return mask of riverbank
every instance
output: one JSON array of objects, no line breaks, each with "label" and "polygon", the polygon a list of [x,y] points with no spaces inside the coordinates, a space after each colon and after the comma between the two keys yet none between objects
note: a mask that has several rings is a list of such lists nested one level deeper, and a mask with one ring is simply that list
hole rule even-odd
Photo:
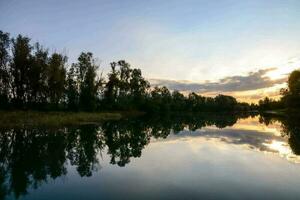
[{"label": "riverbank", "polygon": [[270,115],[283,116],[287,115],[288,111],[287,113],[287,110],[281,109],[283,110],[270,110],[262,111],[261,114],[266,114]]},{"label": "riverbank", "polygon": [[100,123],[107,120],[117,120],[121,118],[124,114],[119,113],[115,112],[94,112],[90,113],[86,112],[48,112],[26,111],[0,111],[0,127],[12,127],[35,126],[57,126],[72,125],[85,124]]},{"label": "riverbank", "polygon": [[279,110],[271,110],[261,111],[260,114],[264,115],[268,115],[282,117],[289,117],[291,116],[299,118],[300,116],[299,110],[295,109],[281,109]]}]

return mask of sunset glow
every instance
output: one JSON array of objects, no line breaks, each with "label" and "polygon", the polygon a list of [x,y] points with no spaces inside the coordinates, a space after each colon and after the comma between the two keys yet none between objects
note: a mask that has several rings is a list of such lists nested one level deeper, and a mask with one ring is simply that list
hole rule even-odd
[{"label": "sunset glow", "polygon": [[300,0],[48,0],[0,0],[0,200],[23,200],[28,199],[59,200],[128,199],[132,200],[173,199],[296,199],[300,197],[300,9]]},{"label": "sunset glow", "polygon": [[[109,64],[112,60],[123,59],[142,70],[145,77],[149,80],[156,80],[157,85],[161,85],[166,81],[174,81],[169,85],[169,89],[178,89],[184,93],[192,91],[203,95],[214,96],[221,93],[233,95],[240,101],[255,102],[267,95],[276,99],[280,98],[278,89],[285,87],[287,76],[291,71],[300,67],[300,43],[298,42],[300,33],[300,24],[298,20],[300,16],[300,5],[298,1],[262,1],[258,0],[250,1],[198,1],[190,0],[186,2],[176,0],[168,3],[156,0],[146,1],[134,1],[127,3],[120,1],[101,1],[89,0],[88,3],[67,1],[63,4],[56,4],[51,1],[30,1],[11,3],[0,2],[0,25],[3,30],[11,32],[13,36],[19,33],[26,35],[60,52],[66,52],[70,62],[74,62],[81,51],[86,50],[92,51],[101,64],[101,72],[106,73],[110,70]],[[251,74],[267,69],[267,73],[261,73],[251,77],[245,87],[238,88],[234,85],[229,85],[227,89],[223,88],[225,79],[230,80],[233,76],[237,82],[241,78],[247,79]],[[190,90],[182,90],[182,87],[177,87],[177,83],[185,83]],[[214,86],[203,90],[201,84],[214,83]],[[54,10],[56,17],[49,17]],[[197,84],[201,87],[188,87]],[[29,11],[32,15],[26,15]],[[80,17],[85,16],[84,20]]]}]

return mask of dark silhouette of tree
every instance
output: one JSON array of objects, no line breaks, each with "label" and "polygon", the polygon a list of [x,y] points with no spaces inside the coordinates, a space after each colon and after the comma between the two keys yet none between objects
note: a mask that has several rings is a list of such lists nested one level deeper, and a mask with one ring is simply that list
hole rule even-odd
[{"label": "dark silhouette of tree", "polygon": [[299,109],[300,107],[300,71],[296,70],[289,75],[288,82],[288,89],[283,92],[282,91],[283,96],[282,100],[286,106],[286,107],[291,108]]},{"label": "dark silhouette of tree", "polygon": [[[162,113],[187,111],[192,112],[215,111],[248,111],[256,108],[246,103],[238,103],[234,97],[222,95],[218,95],[216,98],[202,96],[196,93],[191,93],[185,96],[178,91],[171,91],[166,87],[159,87],[151,88],[149,82],[143,77],[140,69],[131,67],[125,60],[121,60],[111,63],[111,70],[107,77],[98,76],[98,66],[91,52],[83,52],[79,55],[77,63],[73,63],[71,67],[67,68],[67,57],[56,52],[51,54],[38,43],[31,45],[29,38],[19,35],[10,41],[9,34],[0,32],[1,45],[0,50],[1,55],[0,82],[0,108],[48,110],[92,111],[111,110],[122,110],[129,111],[136,110],[148,112],[158,112]],[[296,85],[292,81],[291,85]]]},{"label": "dark silhouette of tree", "polygon": [[51,57],[49,62],[48,75],[48,79],[47,81],[49,94],[50,104],[55,106],[55,108],[57,108],[61,99],[63,97],[65,89],[66,73],[65,64],[67,60],[67,58],[66,57],[62,55],[57,53],[53,53]]},{"label": "dark silhouette of tree", "polygon": [[153,112],[166,112],[170,111],[171,105],[171,101],[172,97],[170,91],[165,87],[156,87],[150,92],[150,96],[148,104],[148,111]]},{"label": "dark silhouette of tree", "polygon": [[138,108],[144,103],[147,92],[150,87],[150,86],[149,82],[145,80],[142,76],[142,73],[140,69],[133,69],[132,72],[130,82],[130,92],[133,99],[133,102]]},{"label": "dark silhouette of tree", "polygon": [[299,95],[300,93],[300,71],[296,70],[292,72],[289,76],[288,82],[288,86],[289,90],[292,95]]},{"label": "dark silhouette of tree", "polygon": [[215,97],[215,100],[217,107],[218,110],[222,110],[227,111],[234,110],[235,106],[237,105],[237,101],[234,97],[223,95],[219,95]]},{"label": "dark silhouette of tree", "polygon": [[135,68],[131,70],[129,63],[123,60],[119,60],[121,61],[111,63],[111,71],[108,75],[108,81],[105,87],[104,96],[105,103],[106,103],[108,108],[121,109],[121,110],[132,109],[142,109],[145,102],[146,95],[150,85],[142,76],[141,70]]},{"label": "dark silhouette of tree", "polygon": [[117,81],[116,81],[119,92],[118,93],[118,98],[119,104],[123,103],[127,103],[125,102],[121,102],[125,100],[126,101],[128,94],[129,96],[130,88],[130,80],[132,71],[130,68],[130,67],[129,63],[128,63],[123,60],[121,60],[114,64],[119,67],[118,73],[117,73],[119,76]]},{"label": "dark silhouette of tree", "polygon": [[9,101],[9,89],[10,83],[9,64],[10,59],[9,52],[10,41],[9,34],[4,32],[0,31],[0,108],[2,108],[3,109],[8,107]]},{"label": "dark silhouette of tree", "polygon": [[73,64],[67,74],[66,87],[66,94],[67,100],[66,98],[67,109],[70,110],[76,111],[78,110],[79,102],[79,91],[77,82],[76,77],[76,70]]},{"label": "dark silhouette of tree", "polygon": [[88,111],[92,111],[96,109],[96,105],[98,93],[99,84],[99,80],[96,80],[97,76],[96,72],[99,67],[95,64],[95,61],[93,57],[93,54],[89,52],[85,53],[83,53],[79,56],[78,61],[74,66],[77,70],[78,74],[77,80],[79,84],[79,104],[81,109],[84,110]]},{"label": "dark silhouette of tree", "polygon": [[116,65],[118,65],[114,62],[112,63],[111,64],[111,71],[108,75],[108,81],[105,87],[104,96],[105,103],[107,107],[108,108],[112,108],[115,106],[116,102],[118,83],[119,85],[118,73],[116,70]]},{"label": "dark silhouette of tree", "polygon": [[46,103],[47,101],[47,90],[48,92],[47,83],[47,73],[49,61],[48,55],[48,51],[44,49],[40,45],[38,42],[35,46],[35,52],[33,56],[31,56],[32,58],[31,62],[31,66],[29,70],[29,89],[28,87],[29,93],[29,99],[28,101],[32,104],[39,104]]},{"label": "dark silhouette of tree", "polygon": [[197,94],[193,92],[188,95],[187,103],[188,107],[188,109],[191,111],[201,111],[205,110],[206,105],[204,104],[206,103],[205,100],[206,100],[205,97],[203,97],[199,95],[197,95]]},{"label": "dark silhouette of tree", "polygon": [[287,82],[288,86],[287,88],[284,88],[280,90],[280,94],[282,95],[282,98],[278,100],[271,99],[267,97],[266,97],[262,100],[259,101],[259,108],[261,111],[270,110],[284,109],[297,110],[300,108],[300,72],[299,70],[295,70],[290,74]]},{"label": "dark silhouette of tree", "polygon": [[186,101],[184,95],[180,93],[181,92],[175,90],[175,91],[172,92],[172,103],[171,108],[172,110],[181,111],[185,110],[186,106]]},{"label": "dark silhouette of tree", "polygon": [[14,97],[15,103],[18,108],[22,108],[25,103],[27,102],[28,98],[28,92],[29,86],[28,81],[30,80],[29,75],[30,77],[30,68],[32,56],[31,57],[31,52],[33,47],[29,44],[30,40],[29,38],[18,35],[17,38],[12,40],[12,61],[10,69],[11,69],[12,81],[12,92]]}]

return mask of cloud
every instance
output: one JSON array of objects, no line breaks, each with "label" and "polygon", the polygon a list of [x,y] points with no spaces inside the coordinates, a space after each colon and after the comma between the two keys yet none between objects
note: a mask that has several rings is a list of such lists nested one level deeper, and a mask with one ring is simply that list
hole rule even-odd
[{"label": "cloud", "polygon": [[270,68],[266,69],[262,69],[255,72],[251,72],[246,76],[231,76],[220,79],[216,82],[192,83],[193,82],[159,79],[151,79],[149,80],[152,86],[165,86],[172,90],[176,90],[183,91],[208,93],[209,92],[238,92],[252,90],[267,88],[272,87],[272,86],[286,82],[286,77],[284,78],[274,80],[267,76],[266,75],[268,72],[276,70],[276,68]]}]

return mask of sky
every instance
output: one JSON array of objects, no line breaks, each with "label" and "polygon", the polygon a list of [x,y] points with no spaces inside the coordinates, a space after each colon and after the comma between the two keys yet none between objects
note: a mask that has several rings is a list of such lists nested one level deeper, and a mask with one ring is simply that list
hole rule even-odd
[{"label": "sky", "polygon": [[184,93],[193,91],[203,95],[213,96],[220,93],[234,96],[240,100],[250,102],[255,102],[266,95],[278,99],[279,89],[285,86],[288,73],[300,67],[300,0],[184,0],[172,0],[166,1],[156,0],[12,0],[0,0],[0,30],[11,33],[13,37],[20,33],[32,38],[32,42],[40,42],[50,50],[65,53],[69,58],[69,63],[75,62],[81,51],[91,51],[97,59],[104,74],[109,71],[109,62],[124,59],[134,67],[140,68],[147,79],[154,85],[167,85],[171,90],[178,89]]}]

